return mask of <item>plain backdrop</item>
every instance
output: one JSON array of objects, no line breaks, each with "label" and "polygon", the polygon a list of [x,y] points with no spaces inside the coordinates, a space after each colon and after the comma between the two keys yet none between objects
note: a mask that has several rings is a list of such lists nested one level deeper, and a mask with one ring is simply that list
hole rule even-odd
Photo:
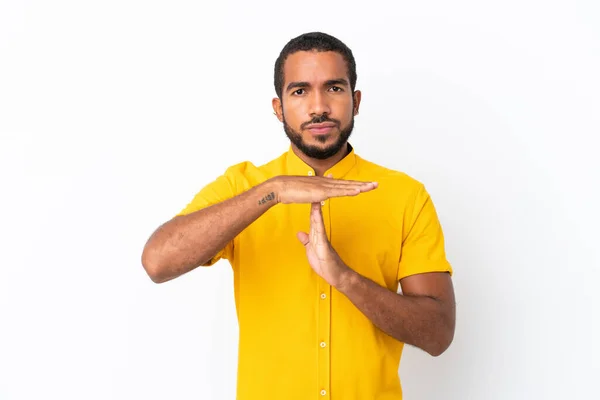
[{"label": "plain backdrop", "polygon": [[75,399],[235,399],[238,331],[234,308],[231,266],[225,261],[158,286],[150,281],[139,262],[144,243],[155,228],[181,210],[198,190],[234,163],[248,160],[260,165],[288,150],[289,143],[272,111],[274,61],[287,40],[307,31],[325,31],[343,40],[355,53],[363,101],[351,142],[361,157],[404,172],[425,183],[436,204],[446,237],[447,254],[456,271],[457,323],[455,339],[449,350],[437,359],[407,346],[399,370],[407,399],[599,399],[600,311],[597,289],[600,276],[598,135],[600,131],[600,3],[595,0],[481,2],[473,0],[401,2],[315,1],[288,2],[178,1],[1,1],[0,15],[0,400]]}]

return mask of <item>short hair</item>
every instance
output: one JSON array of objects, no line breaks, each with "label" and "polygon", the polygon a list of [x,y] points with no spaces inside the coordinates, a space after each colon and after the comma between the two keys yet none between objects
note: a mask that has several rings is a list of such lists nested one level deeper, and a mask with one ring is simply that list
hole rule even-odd
[{"label": "short hair", "polygon": [[357,77],[355,60],[351,50],[340,40],[330,35],[320,32],[306,33],[292,39],[285,45],[275,63],[274,72],[274,85],[277,96],[281,99],[283,90],[284,78],[284,64],[288,56],[299,51],[316,51],[320,52],[333,51],[342,55],[347,65],[349,79],[352,92],[354,93]]}]

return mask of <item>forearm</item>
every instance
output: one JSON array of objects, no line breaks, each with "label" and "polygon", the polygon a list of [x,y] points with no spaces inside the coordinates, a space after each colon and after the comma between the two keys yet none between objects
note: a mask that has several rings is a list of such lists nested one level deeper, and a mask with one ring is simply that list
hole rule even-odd
[{"label": "forearm", "polygon": [[271,181],[266,181],[235,197],[187,215],[177,217],[160,226],[152,235],[145,246],[142,257],[142,264],[153,281],[158,283],[168,281],[192,270],[208,261],[229,242],[277,202],[276,185]]},{"label": "forearm", "polygon": [[427,296],[419,296],[401,295],[381,286],[350,269],[346,277],[337,289],[342,293],[368,318],[382,331],[402,342],[410,344],[419,348],[434,356],[442,354],[448,347],[452,341],[454,333],[453,305],[446,304],[440,299]]}]

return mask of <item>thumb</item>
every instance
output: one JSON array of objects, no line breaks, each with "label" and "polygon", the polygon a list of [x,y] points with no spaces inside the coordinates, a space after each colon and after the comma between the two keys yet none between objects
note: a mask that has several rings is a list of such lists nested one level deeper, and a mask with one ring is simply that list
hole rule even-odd
[{"label": "thumb", "polygon": [[305,246],[309,243],[309,235],[306,233],[301,231],[297,233],[297,237],[301,243]]}]

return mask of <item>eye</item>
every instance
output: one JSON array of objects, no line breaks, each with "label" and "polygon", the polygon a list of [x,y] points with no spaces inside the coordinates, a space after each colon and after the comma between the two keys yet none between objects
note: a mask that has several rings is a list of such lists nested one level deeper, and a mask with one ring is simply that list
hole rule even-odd
[{"label": "eye", "polygon": [[303,94],[304,90],[305,89],[299,89],[297,90],[296,90],[291,94],[295,95],[299,95]]},{"label": "eye", "polygon": [[343,89],[337,86],[331,86],[333,87],[329,88],[335,92],[339,92],[343,91]]}]

